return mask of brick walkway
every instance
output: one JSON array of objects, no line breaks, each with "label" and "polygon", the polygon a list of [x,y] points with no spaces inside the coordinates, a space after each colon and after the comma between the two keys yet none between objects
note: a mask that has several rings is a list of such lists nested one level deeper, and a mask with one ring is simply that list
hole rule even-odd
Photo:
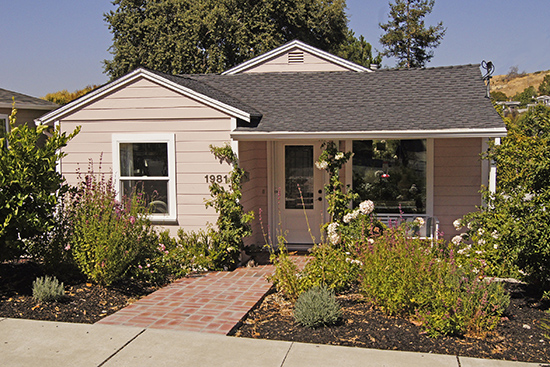
[{"label": "brick walkway", "polygon": [[[274,270],[273,265],[239,268],[232,272],[211,272],[198,276],[183,278],[147,296],[119,311],[99,321],[100,324],[121,325],[149,328],[181,330],[223,334],[227,334],[265,294],[270,289],[271,285],[266,279],[266,275],[272,274]],[[306,257],[299,257],[294,260],[301,267],[307,262]]]}]

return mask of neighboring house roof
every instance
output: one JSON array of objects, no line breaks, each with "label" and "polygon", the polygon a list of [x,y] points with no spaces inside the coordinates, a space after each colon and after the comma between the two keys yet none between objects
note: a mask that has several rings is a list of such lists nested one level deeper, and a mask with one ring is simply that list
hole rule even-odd
[{"label": "neighboring house roof", "polygon": [[460,66],[417,69],[380,70],[370,73],[341,72],[240,74],[223,76],[217,75],[198,75],[192,77],[233,96],[244,103],[253,106],[264,115],[257,125],[240,124],[233,136],[239,139],[263,135],[275,138],[305,133],[309,136],[341,136],[362,133],[366,136],[423,136],[434,135],[443,136],[447,134],[455,136],[503,136],[506,131],[503,121],[493,107],[489,99],[485,98],[486,88],[482,80],[479,65]]},{"label": "neighboring house roof", "polygon": [[372,70],[339,57],[314,47],[297,40],[293,40],[279,47],[253,58],[230,69],[222,73],[222,75],[231,75],[245,72],[271,59],[273,59],[290,51],[300,50],[311,54],[329,62],[342,67],[350,71],[363,72],[372,72]]},{"label": "neighboring house roof", "polygon": [[15,98],[15,107],[21,109],[26,109],[43,110],[47,111],[52,110],[60,106],[49,101],[37,98],[23,94],[0,88],[0,108],[12,108],[13,100]]},{"label": "neighboring house roof", "polygon": [[485,96],[486,90],[478,64],[459,66],[417,69],[380,70],[369,73],[345,72],[271,73],[247,73],[232,75],[218,75],[212,74],[175,76],[143,69],[138,69],[40,118],[38,123],[48,123],[62,118],[66,115],[139,78],[146,78],[224,112],[238,120],[238,126],[231,136],[238,140],[252,139],[355,138],[487,137],[505,136],[506,131],[503,121]]}]

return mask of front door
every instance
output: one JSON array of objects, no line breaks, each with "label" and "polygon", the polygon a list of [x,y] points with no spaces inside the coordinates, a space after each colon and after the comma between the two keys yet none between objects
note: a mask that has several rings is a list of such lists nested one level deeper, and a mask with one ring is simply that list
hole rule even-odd
[{"label": "front door", "polygon": [[276,211],[274,218],[279,219],[279,211],[281,229],[286,235],[286,239],[290,246],[299,244],[310,245],[320,241],[320,227],[324,222],[325,212],[324,185],[324,172],[316,168],[314,164],[320,154],[320,142],[296,143],[277,143],[275,169],[276,189],[279,193],[278,204],[274,206]]}]

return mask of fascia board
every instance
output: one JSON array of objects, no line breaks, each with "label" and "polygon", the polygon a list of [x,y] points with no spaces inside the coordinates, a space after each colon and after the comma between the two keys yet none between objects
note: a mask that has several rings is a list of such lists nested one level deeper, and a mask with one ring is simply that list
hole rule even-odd
[{"label": "fascia board", "polygon": [[362,72],[372,72],[372,70],[339,57],[314,47],[297,40],[295,40],[288,43],[249,60],[230,69],[222,73],[221,75],[228,75],[237,74],[253,67],[272,58],[280,55],[295,47],[297,47],[314,55],[330,61],[353,71]]},{"label": "fascia board", "polygon": [[155,82],[172,90],[181,93],[186,96],[197,100],[209,106],[220,110],[230,115],[241,119],[250,122],[250,114],[233,107],[190,89],[168,80],[156,74],[140,68],[108,84],[91,93],[49,113],[36,120],[36,124],[46,124],[56,120],[60,120],[66,115],[85,105],[90,103],[117,89],[134,81],[141,77],[151,81]]},{"label": "fascia board", "polygon": [[262,140],[282,140],[315,139],[408,139],[431,138],[464,138],[483,137],[487,138],[504,137],[507,133],[505,128],[495,128],[491,129],[459,129],[437,130],[407,130],[401,131],[397,130],[381,131],[357,131],[309,132],[234,132],[230,135],[233,139],[241,141]]}]

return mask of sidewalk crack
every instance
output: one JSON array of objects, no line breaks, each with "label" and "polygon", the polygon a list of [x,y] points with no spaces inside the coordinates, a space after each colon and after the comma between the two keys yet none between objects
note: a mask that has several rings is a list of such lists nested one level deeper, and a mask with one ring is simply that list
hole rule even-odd
[{"label": "sidewalk crack", "polygon": [[283,367],[287,357],[291,349],[294,344],[294,342],[291,342],[291,343],[284,357],[280,366],[281,367]]},{"label": "sidewalk crack", "polygon": [[118,349],[112,354],[108,357],[101,363],[96,367],[101,367],[117,354],[123,349],[136,339],[138,337],[146,331],[146,329],[142,329],[142,330],[128,341],[122,346]]}]

